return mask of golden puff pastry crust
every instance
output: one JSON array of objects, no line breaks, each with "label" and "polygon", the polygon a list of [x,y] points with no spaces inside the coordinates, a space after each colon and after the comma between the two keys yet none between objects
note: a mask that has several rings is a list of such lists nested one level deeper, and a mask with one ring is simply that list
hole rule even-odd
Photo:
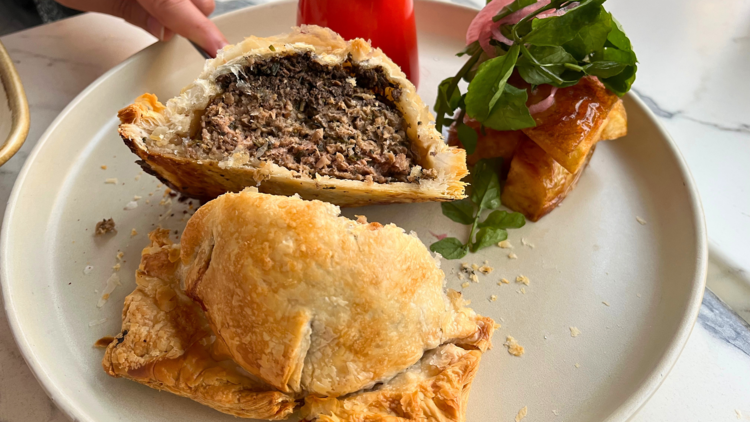
[{"label": "golden puff pastry crust", "polygon": [[223,340],[235,361],[247,371],[284,392],[336,397],[371,387],[395,376],[420,360],[425,352],[448,342],[483,351],[488,348],[495,325],[491,319],[476,315],[456,292],[444,293],[445,277],[436,260],[418,238],[393,225],[367,224],[341,217],[339,207],[327,203],[263,194],[250,187],[239,194],[226,194],[200,208],[191,219],[182,236],[181,255],[186,293],[202,306],[214,333]]},{"label": "golden puff pastry crust", "polygon": [[365,422],[408,422],[412,421],[451,422],[465,422],[466,406],[471,384],[478,368],[482,352],[466,350],[454,345],[448,344],[427,352],[419,362],[388,382],[372,390],[353,394],[343,398],[326,398],[315,396],[307,396],[301,413],[305,419],[318,422],[360,421]]},{"label": "golden puff pastry crust", "polygon": [[222,344],[213,335],[200,307],[181,291],[176,275],[178,269],[180,248],[168,240],[168,230],[156,230],[150,234],[151,245],[143,250],[141,264],[136,276],[137,288],[125,299],[122,330],[107,347],[102,363],[105,371],[111,376],[127,378],[159,390],[165,390],[191,399],[225,413],[240,417],[276,420],[285,418],[293,411],[296,404],[293,396],[278,391],[243,371],[231,360]]},{"label": "golden puff pastry crust", "polygon": [[[434,118],[402,71],[380,50],[361,39],[346,41],[329,29],[305,25],[291,29],[290,33],[266,38],[250,37],[237,44],[225,47],[214,60],[208,60],[200,76],[164,105],[153,94],[145,94],[119,112],[119,133],[131,150],[141,158],[139,162],[144,169],[185,195],[202,199],[212,199],[226,192],[237,192],[248,186],[257,187],[261,192],[284,195],[298,194],[305,199],[318,199],[341,206],[362,206],[367,204],[455,200],[463,198],[465,183],[460,180],[467,175],[464,150],[447,145],[433,123]],[[192,135],[200,123],[200,115],[212,98],[222,92],[215,80],[221,75],[241,70],[245,64],[275,56],[311,53],[315,61],[325,65],[337,65],[349,60],[365,68],[382,68],[387,78],[400,87],[402,94],[394,102],[407,124],[406,133],[420,169],[433,169],[437,175],[435,179],[422,179],[413,183],[400,182],[384,183],[339,179],[318,175],[311,177],[268,162],[249,157],[247,153],[237,152],[221,161],[191,159],[183,152],[182,139]]]}]

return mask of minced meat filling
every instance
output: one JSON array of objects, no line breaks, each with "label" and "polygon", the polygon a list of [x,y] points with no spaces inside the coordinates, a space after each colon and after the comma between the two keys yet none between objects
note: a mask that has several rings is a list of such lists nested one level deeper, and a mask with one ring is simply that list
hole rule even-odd
[{"label": "minced meat filling", "polygon": [[201,131],[197,140],[188,147],[188,152],[195,158],[207,157],[219,160],[239,149],[246,150],[250,155],[310,176],[318,174],[344,179],[372,181],[379,183],[415,181],[418,177],[435,178],[435,170],[424,170],[420,176],[411,176],[416,161],[405,132],[407,124],[393,103],[401,94],[400,89],[388,80],[381,69],[365,69],[348,61],[340,65],[326,66],[315,62],[309,54],[277,57],[245,66],[238,76],[232,73],[220,76],[217,81],[224,93],[211,100],[201,119]]}]

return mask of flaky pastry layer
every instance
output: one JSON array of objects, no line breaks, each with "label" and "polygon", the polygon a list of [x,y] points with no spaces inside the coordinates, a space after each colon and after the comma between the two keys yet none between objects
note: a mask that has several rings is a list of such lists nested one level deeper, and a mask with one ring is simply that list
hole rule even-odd
[{"label": "flaky pastry layer", "polygon": [[[153,94],[145,94],[119,112],[120,124],[119,133],[130,149],[139,157],[143,168],[183,194],[200,199],[211,199],[227,192],[237,192],[248,186],[255,186],[262,192],[284,195],[298,194],[305,199],[317,199],[343,206],[357,206],[381,203],[444,201],[464,198],[464,183],[460,180],[467,175],[464,150],[448,146],[434,126],[434,118],[400,68],[381,51],[362,39],[347,41],[328,29],[305,25],[293,28],[291,33],[266,38],[250,37],[237,44],[228,46],[219,52],[216,59],[208,60],[200,76],[164,105]],[[273,163],[255,159],[246,153],[238,152],[221,161],[190,159],[182,151],[182,139],[194,135],[200,123],[200,115],[211,99],[221,92],[215,78],[230,72],[238,73],[247,63],[281,55],[309,53],[321,64],[336,65],[350,59],[364,68],[382,68],[388,79],[399,86],[403,94],[394,102],[407,123],[407,134],[416,157],[416,164],[425,169],[434,169],[438,175],[434,180],[422,179],[414,183],[396,182],[383,184],[364,181],[346,180],[317,175],[313,178],[290,170]]]}]

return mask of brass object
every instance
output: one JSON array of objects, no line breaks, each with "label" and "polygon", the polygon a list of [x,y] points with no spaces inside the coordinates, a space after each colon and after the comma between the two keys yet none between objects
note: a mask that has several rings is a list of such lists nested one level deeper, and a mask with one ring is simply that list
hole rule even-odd
[{"label": "brass object", "polygon": [[20,78],[4,46],[0,42],[0,77],[11,113],[11,120],[12,124],[10,132],[6,140],[0,148],[0,167],[4,164],[18,151],[25,141],[28,134],[30,123],[30,117],[28,104],[25,92]]}]

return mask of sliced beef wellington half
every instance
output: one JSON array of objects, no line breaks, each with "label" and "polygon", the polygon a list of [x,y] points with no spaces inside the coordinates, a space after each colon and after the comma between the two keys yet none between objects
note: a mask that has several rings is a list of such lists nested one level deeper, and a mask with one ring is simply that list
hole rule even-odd
[{"label": "sliced beef wellington half", "polygon": [[467,173],[464,150],[447,145],[434,127],[432,115],[402,71],[389,58],[362,39],[346,41],[330,30],[314,26],[301,26],[287,34],[266,38],[251,37],[220,51],[216,59],[207,61],[202,74],[176,97],[162,105],[153,94],[144,94],[118,114],[121,121],[119,132],[126,144],[139,158],[143,169],[187,196],[206,200],[251,186],[265,193],[288,195],[298,194],[305,199],[318,199],[342,206],[357,206],[380,203],[446,201],[464,198],[464,185],[461,180]]}]

